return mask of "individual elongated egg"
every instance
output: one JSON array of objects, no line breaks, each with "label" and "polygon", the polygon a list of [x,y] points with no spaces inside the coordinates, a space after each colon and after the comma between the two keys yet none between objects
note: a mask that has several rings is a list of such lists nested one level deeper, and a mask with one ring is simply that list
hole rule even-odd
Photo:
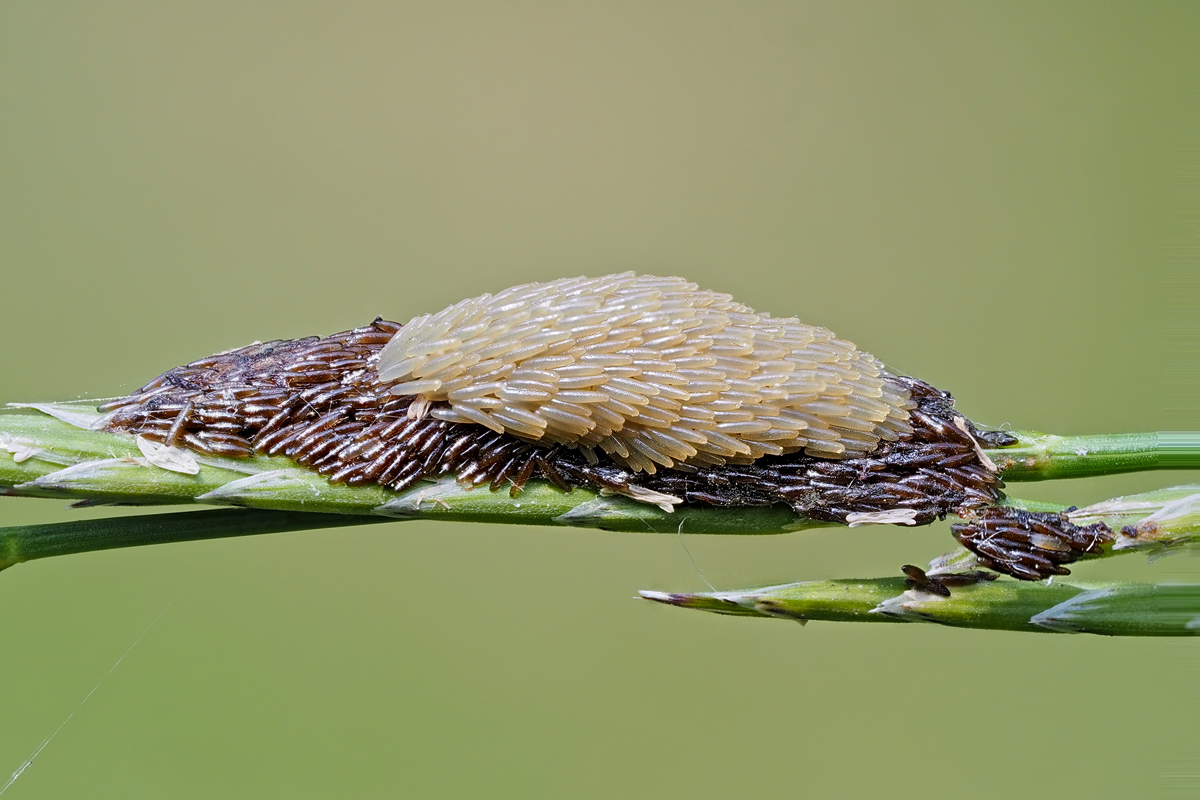
[{"label": "individual elongated egg", "polygon": [[408,322],[381,351],[377,373],[393,394],[419,396],[437,419],[484,426],[528,440],[582,448],[589,456],[596,448],[629,469],[654,473],[658,467],[751,462],[761,457],[803,451],[816,457],[845,458],[867,453],[909,431],[910,396],[877,359],[826,329],[755,312],[726,294],[704,290],[683,279],[625,273],[594,278],[574,278],[522,285],[468,299]]}]

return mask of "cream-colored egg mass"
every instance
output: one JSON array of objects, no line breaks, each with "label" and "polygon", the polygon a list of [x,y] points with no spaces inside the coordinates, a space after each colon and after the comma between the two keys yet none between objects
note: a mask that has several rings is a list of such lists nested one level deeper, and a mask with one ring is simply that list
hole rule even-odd
[{"label": "cream-colored egg mass", "polygon": [[593,278],[581,277],[520,285],[461,301],[439,312],[410,320],[382,349],[377,366],[381,380],[393,383],[392,394],[419,396],[436,405],[428,412],[442,420],[482,425],[529,440],[579,447],[592,460],[597,448],[625,467],[654,473],[659,466],[687,469],[689,465],[736,463],[803,450],[814,457],[843,458],[864,454],[908,431],[909,395],[877,359],[826,329],[755,312],[726,294],[703,290],[681,278],[622,273]]}]

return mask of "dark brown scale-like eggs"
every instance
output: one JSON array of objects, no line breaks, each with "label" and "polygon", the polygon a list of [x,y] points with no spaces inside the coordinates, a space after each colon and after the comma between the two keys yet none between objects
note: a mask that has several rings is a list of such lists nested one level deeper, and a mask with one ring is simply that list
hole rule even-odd
[{"label": "dark brown scale-like eggs", "polygon": [[[952,513],[980,512],[1000,497],[1001,482],[978,448],[1011,442],[1005,434],[979,432],[955,410],[950,396],[920,381],[879,370],[876,396],[905,398],[906,419],[889,423],[869,452],[858,452],[859,438],[842,458],[821,457],[801,449],[752,459],[707,457],[699,462],[645,468],[599,447],[582,449],[564,441],[544,442],[456,419],[451,402],[393,390],[396,380],[381,381],[378,365],[381,353],[403,327],[379,318],[369,326],[329,336],[255,344],[172,369],[129,396],[105,405],[106,428],[216,456],[284,455],[340,484],[379,484],[399,491],[426,479],[453,474],[463,485],[508,487],[515,496],[530,479],[549,480],[563,489],[584,486],[670,507],[675,503],[735,506],[785,504],[807,517],[840,523],[879,522],[928,523]],[[1010,551],[1008,560],[992,555],[987,565],[1023,577],[1031,576],[1020,555]],[[975,540],[969,535],[962,541],[970,548]]]},{"label": "dark brown scale-like eggs", "polygon": [[1021,579],[1036,580],[1071,573],[1064,565],[1076,561],[1085,555],[1096,555],[1102,553],[1103,545],[1114,541],[1114,532],[1102,522],[1080,527],[1070,521],[1069,512],[1032,512],[1014,508],[990,507],[978,511],[969,522],[951,525],[953,535],[965,547],[975,553],[981,564]]}]

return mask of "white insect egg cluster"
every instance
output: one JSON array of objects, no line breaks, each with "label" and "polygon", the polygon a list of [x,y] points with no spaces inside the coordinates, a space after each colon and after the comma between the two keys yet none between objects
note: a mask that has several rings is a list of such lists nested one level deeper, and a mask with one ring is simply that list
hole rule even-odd
[{"label": "white insect egg cluster", "polygon": [[428,413],[447,421],[478,424],[530,440],[579,447],[591,461],[597,448],[627,468],[654,473],[657,467],[736,463],[802,450],[813,456],[841,458],[864,454],[908,431],[909,394],[874,357],[825,329],[757,313],[726,294],[702,290],[684,279],[625,273],[594,278],[582,277],[521,285],[466,300],[408,322],[381,351],[377,370],[393,394],[421,396],[419,407],[442,400]]}]

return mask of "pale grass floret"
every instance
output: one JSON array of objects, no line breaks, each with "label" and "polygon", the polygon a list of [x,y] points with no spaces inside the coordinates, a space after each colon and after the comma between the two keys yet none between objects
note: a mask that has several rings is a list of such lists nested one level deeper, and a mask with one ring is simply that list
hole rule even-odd
[{"label": "pale grass floret", "polygon": [[417,317],[404,326],[382,350],[378,364],[381,380],[395,382],[390,391],[448,405],[428,411],[442,420],[482,425],[530,440],[578,447],[592,460],[597,448],[633,470],[744,462],[803,450],[813,456],[841,458],[864,454],[908,431],[909,396],[877,359],[823,328],[757,313],[726,294],[703,290],[681,278],[621,274],[526,284],[464,300],[434,314]]}]

